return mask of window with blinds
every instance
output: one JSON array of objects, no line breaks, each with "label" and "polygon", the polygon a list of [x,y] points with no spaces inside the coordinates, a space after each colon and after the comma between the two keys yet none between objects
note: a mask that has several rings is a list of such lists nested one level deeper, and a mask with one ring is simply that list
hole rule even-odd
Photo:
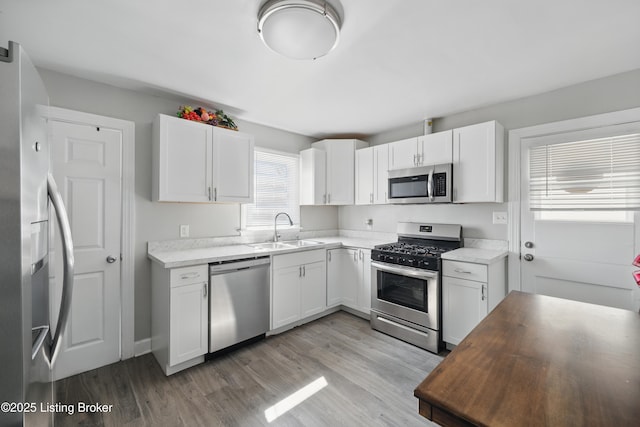
[{"label": "window with blinds", "polygon": [[572,142],[544,145],[530,148],[529,156],[529,194],[531,210],[640,210],[640,133]]},{"label": "window with blinds", "polygon": [[[249,229],[272,228],[275,215],[279,212],[287,212],[297,226],[300,222],[299,193],[299,155],[260,149],[256,149],[254,158],[255,164],[254,203],[242,205],[244,227]],[[283,222],[287,218],[281,218]]]}]

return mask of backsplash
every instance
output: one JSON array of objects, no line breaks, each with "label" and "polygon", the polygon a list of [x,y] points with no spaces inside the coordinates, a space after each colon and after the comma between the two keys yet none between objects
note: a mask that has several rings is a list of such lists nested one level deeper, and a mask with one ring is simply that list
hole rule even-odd
[{"label": "backsplash", "polygon": [[494,250],[508,251],[509,248],[508,241],[504,240],[477,239],[474,238],[464,238],[464,247],[469,248],[485,249]]}]

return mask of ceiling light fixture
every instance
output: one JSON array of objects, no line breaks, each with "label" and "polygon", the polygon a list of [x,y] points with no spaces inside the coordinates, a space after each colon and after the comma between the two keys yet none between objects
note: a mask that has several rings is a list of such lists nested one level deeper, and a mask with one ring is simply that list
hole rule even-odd
[{"label": "ceiling light fixture", "polygon": [[341,24],[340,16],[330,4],[324,1],[316,0],[268,0],[260,9],[258,15],[258,33],[265,44],[273,51],[291,59],[299,59],[303,60],[316,59],[325,55],[335,48],[339,40],[339,35]]}]

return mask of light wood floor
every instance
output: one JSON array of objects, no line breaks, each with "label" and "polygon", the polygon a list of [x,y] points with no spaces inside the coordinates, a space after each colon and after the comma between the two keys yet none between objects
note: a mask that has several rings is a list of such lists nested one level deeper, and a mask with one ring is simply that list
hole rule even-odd
[{"label": "light wood floor", "polygon": [[[107,426],[423,426],[432,424],[417,414],[417,401],[413,396],[414,389],[443,358],[370,329],[369,322],[344,312],[338,312],[322,319],[240,349],[166,378],[151,354],[127,360],[57,382],[57,398],[60,403],[75,404],[79,402],[113,404],[113,412],[105,414],[56,414],[56,426],[86,425]],[[322,376],[329,385],[270,424],[265,419],[264,410]]]}]

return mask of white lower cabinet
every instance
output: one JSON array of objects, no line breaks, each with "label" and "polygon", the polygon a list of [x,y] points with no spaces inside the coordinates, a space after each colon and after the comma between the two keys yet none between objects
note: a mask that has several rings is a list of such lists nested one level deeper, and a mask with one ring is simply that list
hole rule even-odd
[{"label": "white lower cabinet", "polygon": [[443,277],[443,340],[448,343],[457,345],[487,314],[487,303],[484,297],[486,290],[486,283],[448,277]]},{"label": "white lower cabinet", "polygon": [[271,330],[289,325],[307,317],[323,312],[326,307],[326,266],[324,249],[301,252],[274,256],[272,262],[272,293],[271,316]]},{"label": "white lower cabinet", "polygon": [[448,344],[458,345],[464,338],[506,295],[505,268],[506,270],[505,258],[488,265],[447,260],[443,260],[442,304],[443,310],[443,340]]},{"label": "white lower cabinet", "polygon": [[343,248],[327,250],[327,305],[330,307],[341,305],[369,314],[371,301],[370,268],[370,250],[363,249]]},{"label": "white lower cabinet", "polygon": [[204,361],[204,356],[208,351],[208,265],[170,269],[166,269],[154,263],[152,269],[152,332],[151,345],[153,353],[166,375],[169,375]]}]

